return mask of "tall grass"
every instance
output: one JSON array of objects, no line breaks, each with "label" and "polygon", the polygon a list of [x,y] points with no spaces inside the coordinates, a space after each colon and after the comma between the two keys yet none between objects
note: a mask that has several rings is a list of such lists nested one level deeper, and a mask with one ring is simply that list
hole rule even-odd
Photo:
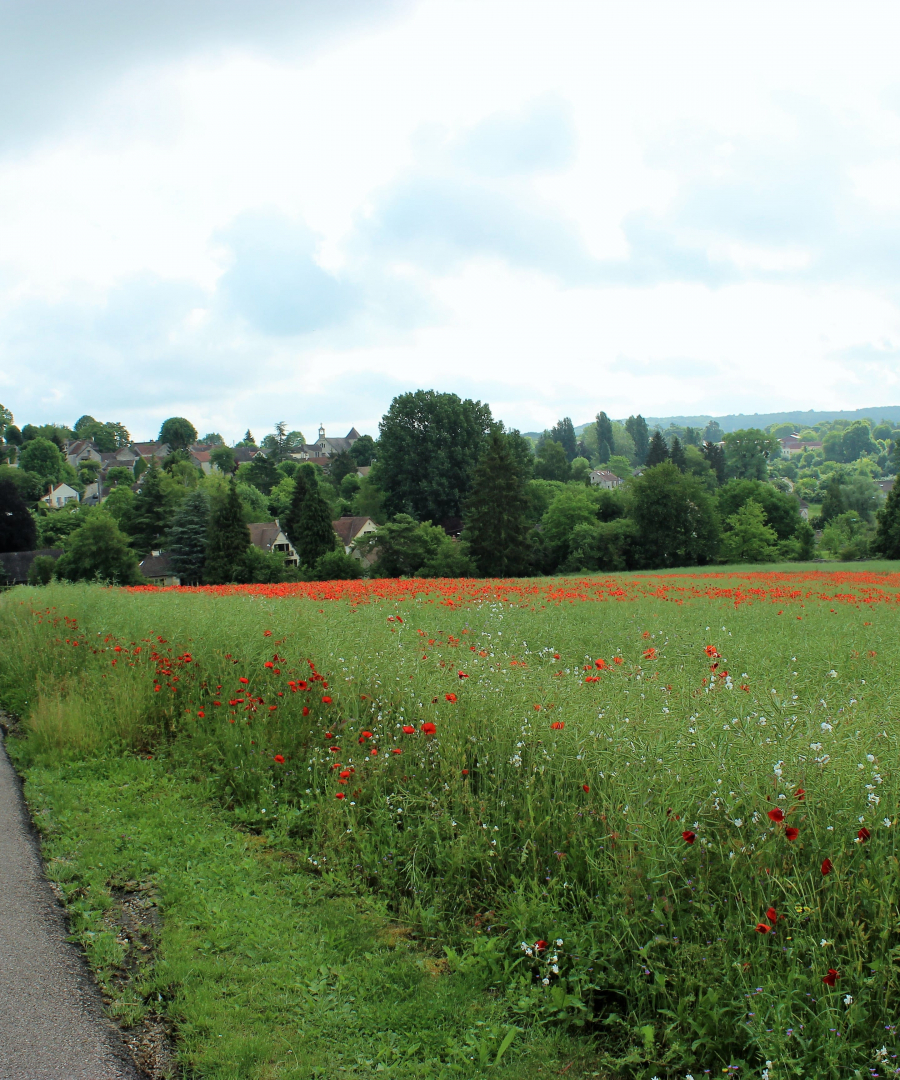
[{"label": "tall grass", "polygon": [[559,588],[509,601],[499,588],[449,606],[445,597],[372,597],[369,604],[259,595],[143,594],[76,586],[9,593],[0,604],[0,671],[7,699],[27,716],[32,755],[118,753],[129,746],[195,770],[246,825],[301,853],[309,871],[353,875],[388,898],[398,916],[443,940],[451,965],[480,974],[523,1023],[567,1024],[595,1040],[600,1060],[623,1075],[651,1077],[769,1070],[769,1076],[853,1076],[894,1070],[900,946],[898,842],[896,583],[885,578],[876,595],[850,580],[802,584],[774,573],[763,579],[678,589],[678,578],[613,578],[601,599],[578,600],[584,590]]}]

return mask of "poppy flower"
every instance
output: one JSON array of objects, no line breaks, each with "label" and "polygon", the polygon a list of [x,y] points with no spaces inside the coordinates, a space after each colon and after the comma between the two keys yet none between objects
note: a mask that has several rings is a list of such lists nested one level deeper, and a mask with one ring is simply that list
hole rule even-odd
[{"label": "poppy flower", "polygon": [[536,942],[533,947],[537,951],[544,951],[547,947],[547,942],[541,939]]},{"label": "poppy flower", "polygon": [[244,677],[239,677],[239,682],[244,685],[248,685],[249,683],[249,679]]},{"label": "poppy flower", "polygon": [[274,664],[270,661],[268,661],[264,663],[264,667],[269,669],[274,668]]},{"label": "poppy flower", "polygon": [[274,760],[276,763],[283,764],[285,763],[285,759],[282,754],[278,754],[274,756]]},{"label": "poppy flower", "polygon": [[465,679],[469,677],[467,674],[462,671],[458,671],[458,677],[461,679]]},{"label": "poppy flower", "polygon": [[466,776],[469,774],[469,770],[467,769],[463,769],[462,771],[462,775],[465,776]]},{"label": "poppy flower", "polygon": [[827,875],[832,872],[833,868],[833,863],[829,858],[825,858],[821,865],[821,872],[823,875]]},{"label": "poppy flower", "polygon": [[870,832],[867,828],[863,827],[858,831],[857,836],[861,843],[865,843],[870,837]]},{"label": "poppy flower", "polygon": [[589,785],[587,784],[583,784],[582,786],[583,790],[585,793],[589,793],[590,789]]},{"label": "poppy flower", "polygon": [[427,735],[432,735],[436,734],[436,725],[431,722],[425,722],[421,727],[422,732]]},{"label": "poppy flower", "polygon": [[621,665],[624,661],[622,657],[617,656],[613,658],[613,660],[616,665]]},{"label": "poppy flower", "polygon": [[555,721],[550,724],[552,730],[559,730],[563,729],[565,725],[564,721]]},{"label": "poppy flower", "polygon": [[402,749],[397,748],[393,748],[391,752],[394,754],[402,754]]},{"label": "poppy flower", "polygon": [[766,912],[766,916],[772,923],[777,922],[778,916],[775,908],[770,906]]},{"label": "poppy flower", "polygon": [[795,827],[787,827],[785,830],[785,836],[788,841],[794,841],[799,835],[799,829]]},{"label": "poppy flower", "polygon": [[755,929],[758,933],[762,934],[766,934],[771,933],[772,927],[765,923],[760,922],[756,925]]},{"label": "poppy flower", "polygon": [[334,796],[338,799],[344,799],[345,797],[345,793],[343,792],[336,792]]},{"label": "poppy flower", "polygon": [[795,792],[795,798],[801,801],[805,801],[805,790],[802,788],[798,788]]},{"label": "poppy flower", "polygon": [[657,655],[656,650],[653,646],[644,651],[643,656],[646,659],[655,659]]},{"label": "poppy flower", "polygon": [[310,711],[308,707],[304,706],[302,710],[302,715],[304,716],[308,716]]},{"label": "poppy flower", "polygon": [[264,632],[264,636],[268,637],[273,635],[271,630],[265,630]]},{"label": "poppy flower", "polygon": [[827,985],[833,987],[835,986],[836,982],[840,977],[838,971],[829,967],[827,975],[822,978],[822,982]]},{"label": "poppy flower", "polygon": [[335,734],[329,731],[326,731],[324,735],[325,739],[331,739],[335,738]]},{"label": "poppy flower", "polygon": [[367,740],[373,737],[373,733],[369,731],[365,730],[360,734],[358,742],[361,744]]},{"label": "poppy flower", "polygon": [[784,811],[779,807],[775,807],[768,812],[768,816],[773,822],[778,823],[782,822],[785,817]]},{"label": "poppy flower", "polygon": [[696,838],[696,834],[690,830],[686,830],[682,832],[682,837],[684,841],[688,844],[693,844]]},{"label": "poppy flower", "polygon": [[715,646],[713,645],[709,645],[705,647],[705,651],[708,657],[712,658],[714,657],[718,657],[719,655]]},{"label": "poppy flower", "polygon": [[457,702],[457,697],[455,693],[449,693],[445,695],[446,701],[453,703]]},{"label": "poppy flower", "polygon": [[322,697],[322,703],[325,704],[330,704],[332,703],[332,699],[331,697],[326,695]]},{"label": "poppy flower", "polygon": [[410,725],[404,725],[402,728],[403,733],[408,734],[415,734],[415,728]]}]

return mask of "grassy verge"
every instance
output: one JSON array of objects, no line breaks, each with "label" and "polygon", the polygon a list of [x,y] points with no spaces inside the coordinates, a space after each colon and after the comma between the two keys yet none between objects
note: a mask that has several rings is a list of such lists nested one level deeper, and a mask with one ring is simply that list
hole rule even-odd
[{"label": "grassy verge", "polygon": [[[145,1019],[165,1018],[177,1036],[179,1074],[221,1080],[359,1076],[426,1077],[547,1075],[573,1062],[566,1075],[585,1075],[561,1037],[518,1030],[480,981],[449,968],[431,942],[415,940],[408,927],[395,925],[376,900],[336,879],[314,875],[258,836],[239,831],[209,802],[201,784],[173,773],[164,760],[125,756],[28,770],[27,797],[42,833],[49,874],[66,898],[74,935],[85,948],[109,1001],[109,1010],[126,1029],[137,1029]],[[161,914],[158,930],[141,938],[122,932],[118,903],[136,895]],[[11,739],[11,752],[22,761],[21,746]]]}]

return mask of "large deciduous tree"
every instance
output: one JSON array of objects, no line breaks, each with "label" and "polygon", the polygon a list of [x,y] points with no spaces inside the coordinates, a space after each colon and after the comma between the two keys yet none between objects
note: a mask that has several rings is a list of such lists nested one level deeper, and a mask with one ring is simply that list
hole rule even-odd
[{"label": "large deciduous tree", "polygon": [[884,504],[878,512],[876,522],[876,533],[872,546],[873,551],[888,559],[900,559],[900,485],[895,483],[888,495]]},{"label": "large deciduous tree", "polygon": [[0,479],[0,552],[12,552],[32,550],[36,547],[37,531],[34,519],[21,495],[17,486],[13,481]]},{"label": "large deciduous tree", "polygon": [[534,464],[534,475],[539,479],[565,482],[570,479],[571,470],[562,445],[554,440],[546,439],[541,444],[537,452]]},{"label": "large deciduous tree", "polygon": [[40,437],[36,437],[26,442],[19,453],[18,465],[20,469],[40,475],[44,488],[57,484],[62,477],[65,463],[62,453],[54,441]]},{"label": "large deciduous tree", "polygon": [[164,421],[159,432],[159,441],[168,444],[172,450],[185,449],[197,441],[198,435],[196,428],[186,419],[182,417],[171,417]]},{"label": "large deciduous tree", "polygon": [[780,444],[776,438],[759,429],[750,428],[727,433],[724,438],[725,446],[726,476],[730,479],[766,480],[768,476],[768,466],[769,460],[780,454]]},{"label": "large deciduous tree", "polygon": [[565,451],[567,462],[571,462],[577,455],[577,442],[573,424],[569,416],[559,420],[549,432],[546,437],[560,444]]},{"label": "large deciduous tree", "polygon": [[635,416],[631,415],[625,423],[625,429],[634,442],[635,452],[635,462],[639,467],[645,463],[649,447],[650,437],[648,425],[642,416],[639,414]]},{"label": "large deciduous tree", "polygon": [[70,581],[99,579],[103,581],[123,585],[146,583],[139,570],[137,556],[128,543],[128,539],[120,530],[114,519],[102,509],[88,510],[82,524],[71,533],[65,544],[65,552],[56,563],[56,572],[59,577]]},{"label": "large deciduous tree", "polygon": [[515,458],[508,436],[500,430],[493,430],[475,472],[471,493],[464,509],[464,537],[480,574],[486,577],[510,577],[525,573],[529,559],[529,546],[526,539],[528,500],[525,489],[525,479]]},{"label": "large deciduous tree", "polygon": [[683,474],[668,461],[647,470],[633,481],[630,491],[630,516],[637,526],[639,556],[643,565],[649,568],[656,568],[705,564],[713,560],[718,550],[720,531],[714,501],[700,480],[691,474]]},{"label": "large deciduous tree", "polygon": [[762,507],[765,512],[766,524],[774,529],[779,541],[786,540],[795,534],[801,522],[799,500],[794,496],[780,491],[770,484],[753,480],[731,480],[717,492],[717,503],[720,516],[724,521],[736,514],[749,501],[753,501]]},{"label": "large deciduous tree", "polygon": [[460,515],[485,438],[492,425],[490,407],[482,402],[461,399],[455,394],[421,390],[396,397],[381,422],[377,461],[374,467],[378,482],[384,493],[384,506],[387,514],[408,513],[419,519],[439,521]]}]

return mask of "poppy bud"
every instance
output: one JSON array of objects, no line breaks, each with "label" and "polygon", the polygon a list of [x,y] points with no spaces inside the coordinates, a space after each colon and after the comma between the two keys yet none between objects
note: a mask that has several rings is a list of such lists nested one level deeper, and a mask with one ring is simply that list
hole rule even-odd
[{"label": "poppy bud", "polygon": [[829,858],[825,858],[821,865],[821,871],[823,875],[827,875],[832,872],[833,868],[833,863]]}]

